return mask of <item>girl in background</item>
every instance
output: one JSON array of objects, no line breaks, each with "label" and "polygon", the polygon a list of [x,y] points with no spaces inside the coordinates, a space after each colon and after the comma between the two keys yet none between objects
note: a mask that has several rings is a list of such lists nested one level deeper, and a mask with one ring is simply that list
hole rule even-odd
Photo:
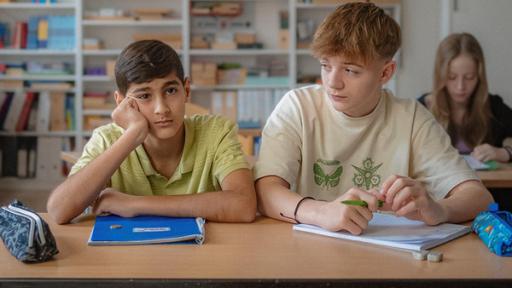
[{"label": "girl in background", "polygon": [[481,161],[495,160],[501,162],[508,162],[512,160],[512,147],[503,145],[504,138],[512,137],[512,109],[505,104],[500,96],[489,94],[485,68],[485,63],[482,48],[474,36],[468,33],[456,33],[448,36],[440,44],[436,54],[433,89],[432,93],[421,96],[418,100],[429,109],[446,130],[450,136],[453,145],[458,149],[461,154],[469,154]]}]

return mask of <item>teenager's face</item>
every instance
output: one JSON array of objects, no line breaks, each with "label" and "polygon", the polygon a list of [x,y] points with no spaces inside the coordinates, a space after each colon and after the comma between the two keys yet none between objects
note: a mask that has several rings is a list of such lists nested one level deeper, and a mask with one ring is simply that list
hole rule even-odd
[{"label": "teenager's face", "polygon": [[322,82],[325,89],[334,108],[338,111],[352,117],[361,117],[370,113],[376,106],[380,98],[382,86],[391,78],[396,66],[395,62],[390,60],[372,60],[369,64],[365,65],[358,61],[354,61],[341,55],[320,58]]},{"label": "teenager's face", "polygon": [[478,69],[476,61],[470,56],[466,54],[461,54],[450,61],[448,74],[448,78],[446,82],[446,86],[452,103],[463,105],[467,105],[479,81],[478,74]]},{"label": "teenager's face", "polygon": [[185,112],[185,103],[189,101],[190,89],[188,78],[183,84],[180,79],[176,77],[175,73],[172,73],[163,78],[158,78],[149,82],[136,84],[132,82],[127,91],[126,96],[133,97],[136,99],[140,111],[148,121],[149,125],[149,133],[159,139],[168,139],[174,137],[182,128]]}]

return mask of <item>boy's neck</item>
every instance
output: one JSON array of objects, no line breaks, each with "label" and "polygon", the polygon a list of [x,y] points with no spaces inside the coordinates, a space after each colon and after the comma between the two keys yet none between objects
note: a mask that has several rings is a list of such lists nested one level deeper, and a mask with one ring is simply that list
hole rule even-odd
[{"label": "boy's neck", "polygon": [[143,145],[146,151],[152,162],[155,160],[159,162],[163,160],[167,161],[181,158],[184,149],[185,135],[184,124],[174,137],[167,139],[162,140],[151,136],[147,137],[144,142]]}]

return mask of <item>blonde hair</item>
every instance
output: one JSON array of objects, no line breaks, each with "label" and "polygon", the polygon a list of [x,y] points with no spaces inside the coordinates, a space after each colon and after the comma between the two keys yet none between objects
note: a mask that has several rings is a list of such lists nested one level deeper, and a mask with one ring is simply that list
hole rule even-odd
[{"label": "blonde hair", "polygon": [[401,43],[400,27],[393,18],[386,14],[384,10],[372,3],[354,2],[356,3],[349,3],[339,6],[334,12],[327,16],[318,28],[315,33],[311,48],[314,56],[318,58],[328,56],[343,55],[350,59],[359,60],[366,64],[370,61],[379,57],[391,59],[399,48]]},{"label": "blonde hair", "polygon": [[[472,148],[491,138],[490,131],[490,125],[491,113],[488,92],[488,87],[485,69],[485,63],[482,49],[475,37],[468,33],[456,33],[448,36],[441,42],[437,50],[435,64],[432,96],[432,100],[430,109],[437,120],[447,131],[451,138],[453,144],[455,145],[458,137],[463,140]],[[449,72],[449,66],[452,60],[462,54],[470,55],[477,65],[478,77],[478,83],[470,98],[468,107],[463,119],[462,125],[456,126],[451,116],[450,109],[450,97],[446,86]]]}]

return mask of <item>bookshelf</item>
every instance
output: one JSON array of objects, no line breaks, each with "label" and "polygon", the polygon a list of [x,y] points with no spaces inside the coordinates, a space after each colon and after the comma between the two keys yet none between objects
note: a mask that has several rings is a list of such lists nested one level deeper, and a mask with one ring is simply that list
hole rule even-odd
[{"label": "bookshelf", "polygon": [[[5,75],[0,71],[0,94],[13,92],[17,96],[26,93],[64,93],[73,99],[73,111],[74,124],[71,128],[61,131],[0,131],[0,149],[5,138],[41,138],[44,145],[59,146],[56,150],[38,145],[38,150],[47,152],[58,158],[62,149],[81,150],[91,133],[89,119],[93,119],[98,124],[109,119],[112,107],[87,107],[91,96],[96,97],[101,94],[108,98],[115,89],[115,83],[107,65],[110,60],[110,66],[122,49],[132,41],[146,37],[160,37],[175,47],[182,60],[186,75],[192,76],[192,102],[208,108],[212,113],[224,113],[240,124],[240,135],[258,138],[265,121],[275,104],[287,90],[309,84],[314,77],[319,77],[319,66],[303,42],[309,36],[301,32],[315,29],[323,18],[342,1],[309,0],[155,0],[151,1],[131,0],[63,0],[48,4],[36,4],[29,0],[0,2],[0,22],[9,23],[12,30],[17,21],[26,21],[35,16],[74,16],[73,47],[65,49],[0,47],[0,63],[39,61],[65,63],[71,67],[71,73],[64,75],[52,75],[26,74]],[[244,78],[234,82],[205,79],[197,82],[198,68],[207,69],[196,63],[215,63],[215,73],[224,73],[227,80],[234,75]],[[6,87],[5,83],[22,80],[25,84],[34,81],[57,81],[70,83],[71,87],[59,88]],[[29,181],[50,185],[61,180],[62,176],[49,177],[46,173],[41,177],[22,179],[0,177],[0,185],[14,185]],[[400,0],[375,1],[384,8],[400,23]],[[146,17],[134,16],[141,8],[162,11],[159,17]],[[221,72],[219,67],[226,63],[229,68],[234,63],[240,65]],[[396,77],[388,87],[395,91],[397,81]],[[113,99],[106,99],[106,106],[111,105]],[[61,169],[56,167],[53,172],[60,175]],[[248,119],[243,119],[243,115],[253,115]],[[307,75],[309,82],[301,80]],[[207,13],[203,13],[206,7],[211,10]],[[219,7],[223,2],[230,5]],[[66,144],[59,144],[60,139]]]}]

